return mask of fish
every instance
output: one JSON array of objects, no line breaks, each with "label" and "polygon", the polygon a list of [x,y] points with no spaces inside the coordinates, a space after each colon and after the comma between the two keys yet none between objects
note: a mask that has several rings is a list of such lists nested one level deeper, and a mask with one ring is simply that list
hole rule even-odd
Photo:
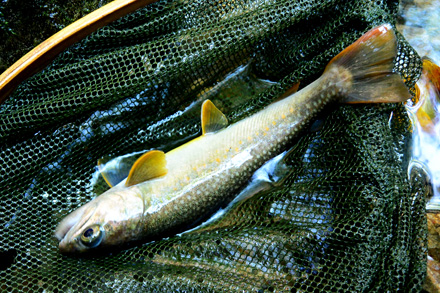
[{"label": "fish", "polygon": [[150,150],[137,159],[124,179],[112,180],[113,176],[103,175],[111,188],[66,216],[55,229],[55,236],[59,241],[59,251],[63,254],[79,254],[104,249],[113,249],[139,243],[145,243],[180,233],[193,223],[214,213],[218,207],[230,202],[256,171],[267,161],[285,150],[289,144],[328,103],[395,103],[405,101],[411,96],[400,75],[392,70],[397,52],[397,40],[391,24],[384,24],[370,30],[332,59],[327,65],[319,78],[295,93],[274,102],[258,112],[229,126],[227,117],[209,100],[204,101],[201,111],[201,121],[202,135],[165,153],[160,150]]}]

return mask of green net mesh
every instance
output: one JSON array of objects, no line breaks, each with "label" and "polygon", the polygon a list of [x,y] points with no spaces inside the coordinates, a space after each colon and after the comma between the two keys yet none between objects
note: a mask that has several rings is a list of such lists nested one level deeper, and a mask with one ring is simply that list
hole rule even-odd
[{"label": "green net mesh", "polygon": [[[423,182],[416,174],[407,175],[409,125],[404,108],[401,104],[330,107],[319,116],[320,126],[306,129],[300,138],[292,142],[292,149],[286,161],[290,171],[282,184],[238,203],[211,224],[187,233],[99,257],[79,258],[61,256],[53,231],[63,217],[108,188],[96,171],[96,160],[151,149],[169,150],[200,134],[200,104],[209,97],[233,123],[265,107],[300,79],[304,86],[318,77],[329,60],[370,28],[385,22],[393,23],[398,4],[394,1],[233,1],[158,1],[103,28],[68,49],[43,71],[26,81],[0,107],[0,187],[0,253],[3,263],[0,268],[0,290],[9,291],[153,291],[290,291],[294,292],[420,290],[426,272],[426,260]],[[412,88],[421,70],[419,57],[399,34],[399,51],[395,66]]]}]

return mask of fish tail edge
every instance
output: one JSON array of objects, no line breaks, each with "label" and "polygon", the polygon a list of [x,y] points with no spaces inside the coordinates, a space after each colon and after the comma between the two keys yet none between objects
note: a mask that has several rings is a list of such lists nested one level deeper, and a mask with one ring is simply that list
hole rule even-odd
[{"label": "fish tail edge", "polygon": [[342,67],[349,72],[350,79],[349,86],[341,100],[342,103],[386,103],[403,102],[410,98],[411,94],[399,74],[393,71],[394,65],[394,61],[397,55],[397,40],[394,32],[390,24],[384,24],[370,30],[332,59],[327,66],[324,72],[328,72],[332,68],[336,66]]}]

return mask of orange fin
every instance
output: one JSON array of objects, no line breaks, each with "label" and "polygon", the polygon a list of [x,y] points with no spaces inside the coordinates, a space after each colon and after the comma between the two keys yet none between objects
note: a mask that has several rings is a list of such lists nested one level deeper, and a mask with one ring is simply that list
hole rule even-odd
[{"label": "orange fin", "polygon": [[298,83],[293,84],[293,86],[291,87],[283,94],[277,99],[275,101],[281,100],[297,92],[299,88],[300,84],[300,82],[296,82]]},{"label": "orange fin", "polygon": [[167,174],[166,161],[165,153],[157,150],[153,150],[146,153],[139,158],[134,164],[130,171],[125,184],[127,187],[138,184],[145,181],[155,178],[163,176]]},{"label": "orange fin", "polygon": [[385,24],[370,30],[332,59],[327,66],[324,73],[334,66],[339,66],[345,68],[350,73],[352,80],[352,85],[341,102],[350,103],[367,103],[400,102],[405,101],[411,97],[409,92],[402,79],[398,73],[393,72],[394,63],[397,53],[397,42],[395,34],[390,24]]},{"label": "orange fin", "polygon": [[429,80],[438,92],[440,92],[440,67],[435,64],[430,58],[426,56],[422,58],[422,75],[421,79],[423,78]]},{"label": "orange fin", "polygon": [[424,131],[427,132],[434,133],[435,124],[437,123],[440,117],[440,112],[437,106],[440,100],[440,68],[432,60],[427,57],[422,57],[422,73],[420,78],[416,85],[416,95],[418,106],[416,113],[417,119]]},{"label": "orange fin", "polygon": [[224,128],[228,125],[228,121],[226,117],[210,100],[206,100],[202,106],[201,116],[202,132],[204,136],[207,133],[212,133]]}]

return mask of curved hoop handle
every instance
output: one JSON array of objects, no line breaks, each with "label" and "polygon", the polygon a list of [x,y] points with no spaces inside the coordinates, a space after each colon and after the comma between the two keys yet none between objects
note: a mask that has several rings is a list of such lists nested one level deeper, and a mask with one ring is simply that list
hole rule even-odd
[{"label": "curved hoop handle", "polygon": [[98,29],[123,16],[147,5],[157,1],[158,0],[115,0],[85,16],[66,27],[43,42],[26,54],[0,75],[0,104],[10,95],[21,82],[43,69],[60,53],[68,47],[77,42]]}]

